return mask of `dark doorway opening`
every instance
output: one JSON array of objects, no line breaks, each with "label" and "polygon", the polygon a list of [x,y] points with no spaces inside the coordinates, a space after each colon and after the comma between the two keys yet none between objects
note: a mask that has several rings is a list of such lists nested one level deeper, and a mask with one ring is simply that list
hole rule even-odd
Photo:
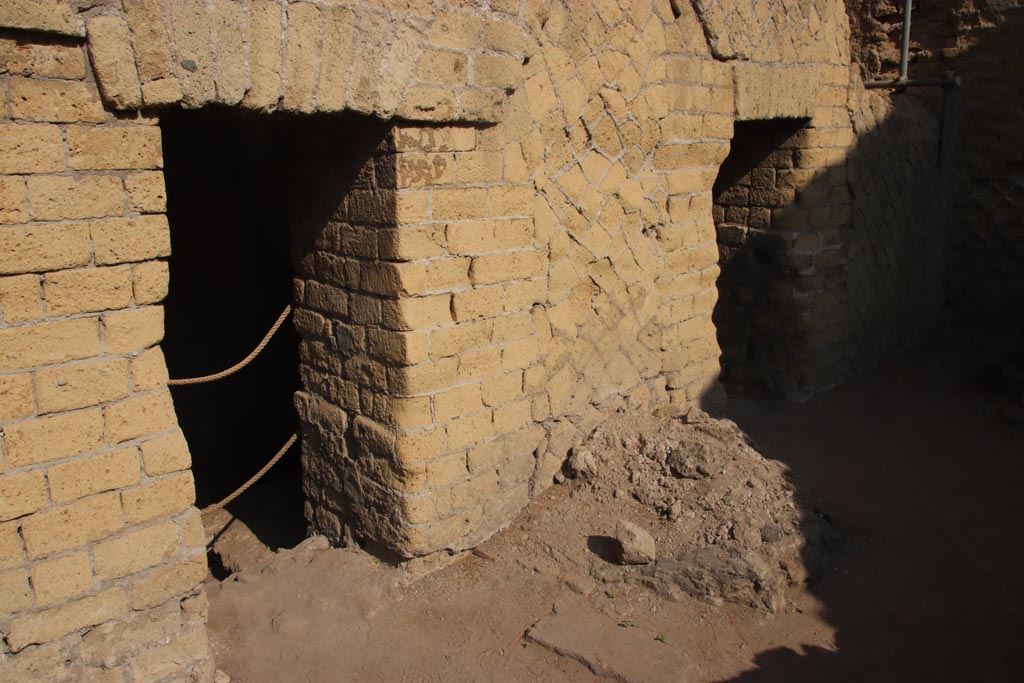
[{"label": "dark doorway opening", "polygon": [[791,372],[796,357],[801,353],[801,333],[793,303],[791,275],[793,265],[786,255],[793,237],[772,224],[781,212],[793,203],[797,184],[794,170],[797,135],[806,124],[805,119],[773,119],[769,120],[736,122],[730,153],[723,163],[713,188],[713,211],[720,257],[719,297],[713,316],[721,349],[722,381],[729,394],[782,397],[799,393],[801,380]]},{"label": "dark doorway opening", "polygon": [[[356,114],[303,116],[265,115],[213,108],[196,111],[174,111],[161,116],[172,253],[170,260],[171,283],[166,307],[164,350],[171,378],[202,376],[230,367],[251,351],[288,303],[299,308],[345,308],[345,300],[306,302],[301,294],[327,277],[337,297],[346,298],[347,274],[356,257],[372,258],[375,254],[351,253],[355,245],[376,244],[372,235],[346,219],[352,189],[376,187],[373,155],[386,146],[389,123]],[[191,450],[199,508],[219,501],[256,473],[293,433],[299,432],[302,449],[295,447],[254,486],[226,508],[271,549],[292,547],[306,536],[310,496],[341,496],[310,473],[308,458],[310,426],[300,426],[294,403],[296,390],[328,390],[342,381],[345,350],[334,344],[328,369],[315,363],[313,349],[323,349],[324,338],[303,338],[289,320],[251,364],[230,377],[202,385],[172,387],[177,415]],[[344,452],[322,453],[313,470],[340,470]],[[329,331],[319,330],[333,339],[335,321]]]},{"label": "dark doorway opening", "polygon": [[[171,284],[166,305],[164,350],[171,378],[205,375],[234,365],[256,345],[292,297],[292,271],[285,187],[286,161],[280,144],[281,124],[272,117],[205,112],[173,112],[161,118],[172,251],[170,262]],[[176,411],[191,451],[199,508],[220,500],[252,476],[297,428],[292,396],[299,387],[298,336],[289,321],[250,365],[230,377],[207,384],[172,388]],[[229,510],[241,518],[271,547],[287,547],[304,536],[300,465],[297,447]],[[273,490],[273,521],[248,507]]]}]

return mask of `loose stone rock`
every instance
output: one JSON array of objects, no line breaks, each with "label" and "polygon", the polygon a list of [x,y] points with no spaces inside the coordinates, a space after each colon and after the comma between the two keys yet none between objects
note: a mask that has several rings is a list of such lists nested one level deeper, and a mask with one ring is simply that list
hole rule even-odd
[{"label": "loose stone rock", "polygon": [[620,563],[629,565],[648,564],[656,560],[656,543],[651,534],[634,524],[625,520],[620,520],[616,527],[616,538],[620,545]]},{"label": "loose stone rock", "polygon": [[582,449],[573,452],[566,462],[564,470],[566,475],[570,478],[577,479],[591,479],[597,476],[598,469],[596,461],[592,453],[588,450]]}]

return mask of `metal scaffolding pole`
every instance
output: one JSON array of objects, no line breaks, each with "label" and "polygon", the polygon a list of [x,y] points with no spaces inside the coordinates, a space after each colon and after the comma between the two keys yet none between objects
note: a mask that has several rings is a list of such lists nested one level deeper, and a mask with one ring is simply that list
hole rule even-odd
[{"label": "metal scaffolding pole", "polygon": [[899,77],[893,80],[881,81],[868,81],[864,84],[867,89],[890,89],[901,91],[911,87],[938,87],[943,89],[943,101],[938,156],[940,167],[948,171],[952,166],[954,126],[956,113],[957,91],[962,79],[952,71],[947,71],[942,78],[921,79],[913,80],[908,77],[911,20],[913,0],[904,0],[901,53]]}]

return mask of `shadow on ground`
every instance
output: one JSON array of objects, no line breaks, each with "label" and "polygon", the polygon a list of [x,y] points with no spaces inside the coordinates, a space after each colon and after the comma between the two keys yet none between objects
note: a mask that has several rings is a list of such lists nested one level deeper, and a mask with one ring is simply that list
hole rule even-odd
[{"label": "shadow on ground", "polygon": [[739,683],[810,681],[1018,681],[1024,662],[1024,590],[1019,579],[1024,546],[1020,483],[1024,472],[1024,430],[993,415],[997,400],[981,380],[993,358],[946,339],[911,352],[885,367],[803,404],[732,400],[729,415],[755,440],[762,454],[788,464],[797,488],[827,498],[839,526],[851,544],[832,571],[809,589],[825,606],[824,618],[837,629],[834,650],[777,648],[755,655],[755,668],[729,680]]}]

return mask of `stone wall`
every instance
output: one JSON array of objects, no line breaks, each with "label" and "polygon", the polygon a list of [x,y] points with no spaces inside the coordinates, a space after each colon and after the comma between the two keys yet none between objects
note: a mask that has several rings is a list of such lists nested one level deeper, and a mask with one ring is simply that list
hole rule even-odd
[{"label": "stone wall", "polygon": [[[722,167],[715,188],[715,217],[723,272],[718,283],[721,299],[714,316],[723,357],[724,381],[736,391],[799,400],[829,388],[922,339],[937,323],[946,299],[944,267],[949,249],[948,198],[952,180],[938,165],[939,123],[928,109],[911,100],[891,101],[861,87],[857,78],[842,92],[848,101],[821,110],[810,119],[777,119],[737,123],[732,152]],[[907,270],[897,275],[893,270],[899,263]]]},{"label": "stone wall", "polygon": [[840,167],[830,174],[833,184],[846,183],[850,197],[842,236],[845,247],[847,308],[844,324],[835,330],[837,343],[830,358],[835,367],[845,368],[845,377],[874,365],[920,341],[937,327],[948,298],[946,269],[949,255],[953,250],[950,214],[955,178],[939,166],[939,122],[935,114],[918,102],[896,98],[863,89],[856,78],[850,87],[850,108],[857,142]]},{"label": "stone wall", "polygon": [[[1024,172],[1021,161],[1024,150],[1024,110],[1020,97],[1024,84],[1018,65],[1024,60],[1024,7],[1019,0],[940,0],[915,6],[912,23],[910,76],[932,78],[952,69],[961,77],[956,124],[953,245],[949,252],[950,294],[957,317],[979,317],[1019,327],[1024,316]],[[868,3],[850,0],[851,23],[854,27],[853,49],[860,57],[866,78],[891,77],[898,67],[902,15],[895,3]],[[938,110],[935,91],[913,90],[902,96]]]},{"label": "stone wall", "polygon": [[[163,333],[161,301],[167,292],[168,225],[163,213],[160,136],[155,119],[134,115],[118,118],[104,109],[82,44],[78,40],[32,34],[5,34],[0,40],[0,78],[6,95],[0,117],[0,348],[0,423],[3,453],[0,471],[0,678],[13,681],[118,680],[151,681],[211,672],[205,632],[205,598],[199,586],[206,574],[205,537],[198,512],[192,507],[194,492],[188,448],[177,426],[159,343]],[[24,18],[46,3],[25,3],[15,16]]]},{"label": "stone wall", "polygon": [[[909,216],[894,180],[918,167],[898,162],[874,180],[870,136],[898,149],[902,138],[885,132],[890,110],[864,93],[851,67],[847,15],[838,0],[797,3],[627,1],[563,2],[384,0],[375,3],[161,0],[0,0],[3,107],[0,114],[0,362],[3,456],[0,466],[0,626],[4,677],[158,682],[209,678],[201,584],[207,570],[186,445],[176,422],[161,347],[169,252],[158,108],[227,105],[266,113],[318,114],[298,134],[320,151],[296,166],[287,190],[295,250],[295,325],[301,336],[302,391],[298,395],[308,521],[337,544],[351,538],[401,559],[469,548],[504,526],[550,481],[571,448],[611,411],[666,403],[707,405],[719,398],[719,347],[712,318],[720,269],[711,191],[739,120],[803,118],[784,185],[788,206],[772,204],[771,224],[786,232],[782,253],[806,289],[787,290],[810,369],[798,388],[816,391],[899,345],[887,339],[859,357],[850,339],[892,322],[879,312],[914,313],[923,326],[932,309],[901,293],[910,267],[933,272],[925,227],[901,232]],[[342,110],[376,116],[364,127],[328,117]],[[338,144],[339,126],[359,142]]]}]

